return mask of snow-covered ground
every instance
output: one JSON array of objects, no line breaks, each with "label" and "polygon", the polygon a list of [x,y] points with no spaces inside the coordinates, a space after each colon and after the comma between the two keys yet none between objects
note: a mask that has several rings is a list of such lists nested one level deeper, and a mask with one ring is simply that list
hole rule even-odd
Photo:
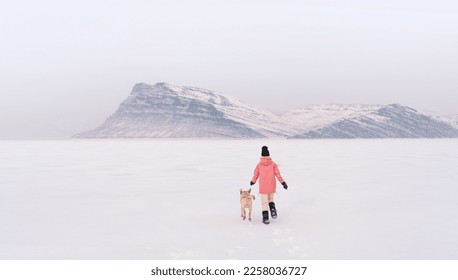
[{"label": "snow-covered ground", "polygon": [[[247,140],[146,140],[0,141],[0,259],[458,259],[458,139],[312,140],[275,140],[269,139]],[[261,223],[260,198],[255,199],[253,222],[240,220],[239,188],[248,188],[254,167],[258,161],[262,145],[268,145],[273,158],[277,163],[290,189],[279,188],[276,198],[278,217],[267,226]],[[257,184],[252,191],[257,194]]]}]

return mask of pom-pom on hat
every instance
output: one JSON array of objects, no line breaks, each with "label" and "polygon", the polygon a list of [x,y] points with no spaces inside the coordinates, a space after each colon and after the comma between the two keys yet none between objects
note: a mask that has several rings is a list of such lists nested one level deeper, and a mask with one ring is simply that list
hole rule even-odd
[{"label": "pom-pom on hat", "polygon": [[270,154],[267,146],[263,146],[262,149],[261,157],[262,156],[270,156]]}]

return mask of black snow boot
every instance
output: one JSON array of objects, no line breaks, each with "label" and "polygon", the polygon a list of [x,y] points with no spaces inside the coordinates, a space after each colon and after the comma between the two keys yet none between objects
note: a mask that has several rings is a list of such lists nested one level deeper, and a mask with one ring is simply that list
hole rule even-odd
[{"label": "black snow boot", "polygon": [[269,219],[269,215],[268,211],[262,211],[262,214],[263,218],[262,222],[267,225],[268,224],[270,223]]},{"label": "black snow boot", "polygon": [[277,217],[277,212],[275,207],[275,203],[274,202],[270,202],[269,205],[270,210],[272,219],[276,219]]}]

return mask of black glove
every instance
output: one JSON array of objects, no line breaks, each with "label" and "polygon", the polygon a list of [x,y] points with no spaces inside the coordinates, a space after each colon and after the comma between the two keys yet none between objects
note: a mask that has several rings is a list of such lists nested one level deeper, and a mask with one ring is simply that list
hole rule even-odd
[{"label": "black glove", "polygon": [[254,185],[255,183],[251,181],[250,182],[250,186]]},{"label": "black glove", "polygon": [[283,186],[286,191],[288,188],[288,184],[287,186],[286,182],[284,182],[280,184],[284,185]]}]

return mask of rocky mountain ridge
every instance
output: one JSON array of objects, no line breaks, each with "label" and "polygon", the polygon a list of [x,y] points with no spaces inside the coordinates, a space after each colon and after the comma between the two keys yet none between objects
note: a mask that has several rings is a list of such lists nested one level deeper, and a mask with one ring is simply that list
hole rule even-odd
[{"label": "rocky mountain ridge", "polygon": [[354,104],[348,105],[331,104],[306,106],[278,115],[264,109],[249,105],[235,98],[204,89],[160,83],[153,85],[141,83],[135,85],[130,95],[108,119],[99,128],[73,136],[79,138],[253,138],[270,137],[293,138],[431,138],[458,137],[458,129],[445,119],[423,114],[411,108],[399,104],[377,105]]}]

